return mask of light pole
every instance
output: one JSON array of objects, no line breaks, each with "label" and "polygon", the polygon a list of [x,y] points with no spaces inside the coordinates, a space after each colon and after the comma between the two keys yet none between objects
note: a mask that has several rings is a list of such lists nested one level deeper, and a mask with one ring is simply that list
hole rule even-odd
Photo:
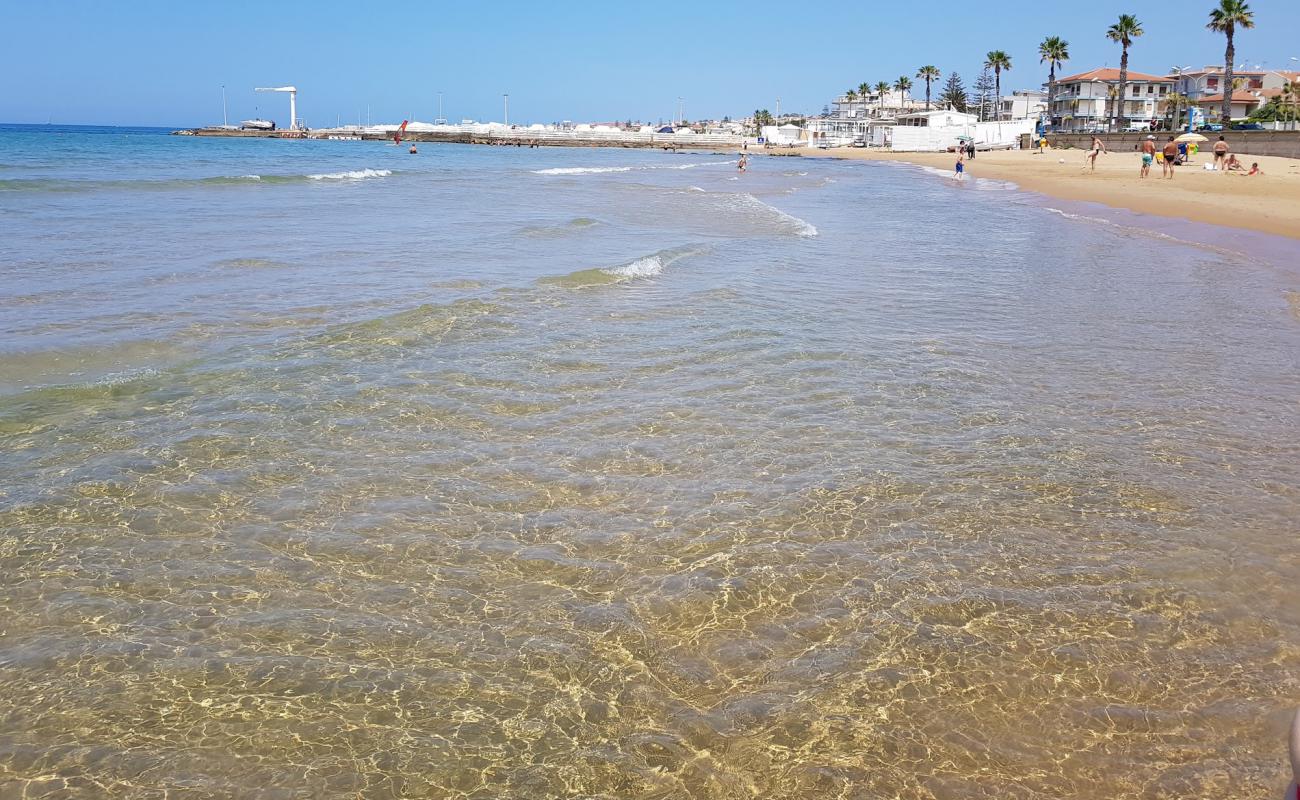
[{"label": "light pole", "polygon": [[504,110],[504,124],[509,128],[508,107],[508,103],[509,97],[508,93],[503,94]]},{"label": "light pole", "polygon": [[445,124],[446,120],[443,116],[443,92],[437,92],[438,100],[438,112],[437,117],[435,120],[435,125],[440,125]]},{"label": "light pole", "polygon": [[222,84],[223,112],[223,128],[228,127],[227,106],[226,87]]}]

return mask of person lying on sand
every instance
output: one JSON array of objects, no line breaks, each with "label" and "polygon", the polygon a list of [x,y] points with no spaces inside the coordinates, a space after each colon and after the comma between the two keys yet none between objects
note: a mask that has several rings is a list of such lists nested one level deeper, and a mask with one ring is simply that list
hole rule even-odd
[{"label": "person lying on sand", "polygon": [[1259,176],[1263,176],[1263,171],[1259,167],[1258,162],[1253,162],[1250,170],[1241,175],[1242,177]]}]

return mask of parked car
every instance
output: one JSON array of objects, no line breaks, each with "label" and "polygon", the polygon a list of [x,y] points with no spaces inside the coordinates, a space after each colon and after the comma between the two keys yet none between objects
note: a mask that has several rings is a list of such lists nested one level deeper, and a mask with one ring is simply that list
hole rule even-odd
[{"label": "parked car", "polygon": [[1241,122],[1233,125],[1233,130],[1267,130],[1263,124],[1256,122]]},{"label": "parked car", "polygon": [[1138,124],[1130,124],[1123,129],[1123,132],[1129,133],[1140,132],[1147,132],[1151,130],[1149,123],[1140,123]]},{"label": "parked car", "polygon": [[1222,124],[1216,123],[1202,125],[1198,130],[1208,132],[1219,132],[1223,130]]}]

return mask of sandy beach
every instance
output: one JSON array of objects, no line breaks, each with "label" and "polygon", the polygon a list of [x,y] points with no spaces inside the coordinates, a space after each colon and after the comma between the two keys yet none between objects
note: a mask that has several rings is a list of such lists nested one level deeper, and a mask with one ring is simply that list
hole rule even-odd
[{"label": "sandy beach", "polygon": [[[1204,170],[1204,164],[1213,160],[1207,146],[1192,163],[1179,168],[1173,180],[1160,179],[1160,164],[1153,165],[1151,177],[1139,179],[1140,155],[1136,152],[1111,152],[1098,157],[1096,173],[1083,172],[1085,151],[1077,149],[1059,150],[982,152],[965,166],[968,175],[1015,182],[1024,189],[1067,200],[1093,202],[1158,216],[1175,217],[1300,238],[1300,160],[1239,154],[1247,167],[1257,161],[1265,175],[1250,177]],[[809,150],[806,156],[901,161],[952,170],[954,159],[950,153],[895,153],[859,148],[839,148],[828,150]]]}]

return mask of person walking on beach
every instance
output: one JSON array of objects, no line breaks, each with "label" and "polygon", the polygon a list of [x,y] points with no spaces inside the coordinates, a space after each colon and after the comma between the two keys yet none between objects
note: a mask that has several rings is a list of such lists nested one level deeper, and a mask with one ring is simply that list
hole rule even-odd
[{"label": "person walking on beach", "polygon": [[1148,177],[1155,157],[1156,150],[1154,136],[1148,135],[1142,144],[1142,164],[1139,177],[1144,178]]},{"label": "person walking on beach", "polygon": [[966,150],[966,154],[969,159],[974,160],[976,156],[976,149],[974,144],[973,139],[967,143]]},{"label": "person walking on beach", "polygon": [[1216,170],[1226,170],[1226,164],[1229,147],[1223,135],[1220,135],[1214,146],[1214,166]]},{"label": "person walking on beach", "polygon": [[1090,173],[1095,173],[1095,166],[1096,160],[1099,154],[1107,152],[1104,144],[1100,138],[1094,135],[1092,141],[1090,149],[1086,159]]},{"label": "person walking on beach", "polygon": [[1178,157],[1179,153],[1178,145],[1175,141],[1173,136],[1170,136],[1162,152],[1163,157],[1162,166],[1162,177],[1172,179],[1175,167],[1175,161]]},{"label": "person walking on beach", "polygon": [[959,181],[963,180],[965,153],[963,148],[959,148],[957,152],[957,158],[955,166],[954,180]]}]

